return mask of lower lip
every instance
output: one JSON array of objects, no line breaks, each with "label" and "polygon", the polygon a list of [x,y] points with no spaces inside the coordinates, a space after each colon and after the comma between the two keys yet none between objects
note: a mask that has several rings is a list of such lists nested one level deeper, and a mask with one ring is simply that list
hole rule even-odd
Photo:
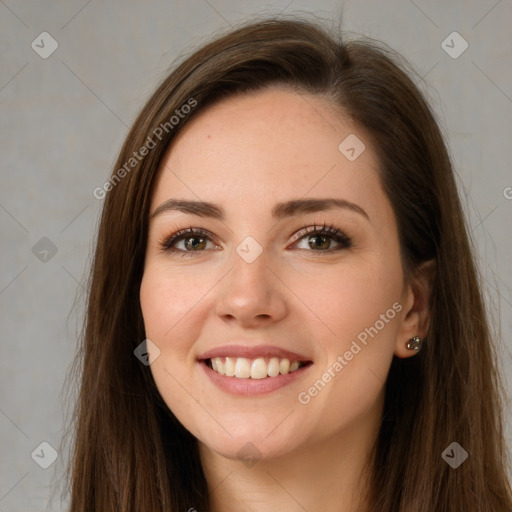
[{"label": "lower lip", "polygon": [[294,382],[301,378],[308,370],[312,365],[311,363],[298,369],[291,373],[285,374],[281,374],[275,377],[269,377],[262,379],[240,378],[221,375],[210,368],[205,361],[201,361],[200,363],[207,375],[217,387],[226,392],[234,395],[243,396],[253,396],[266,394],[281,388]]}]

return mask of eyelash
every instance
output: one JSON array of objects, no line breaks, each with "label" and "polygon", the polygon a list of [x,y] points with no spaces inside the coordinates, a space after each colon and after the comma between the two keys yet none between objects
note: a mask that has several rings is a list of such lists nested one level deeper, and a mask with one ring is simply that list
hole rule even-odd
[{"label": "eyelash", "polygon": [[[340,244],[340,246],[326,250],[320,250],[318,251],[302,249],[308,252],[333,254],[331,253],[352,247],[352,240],[340,230],[336,228],[332,224],[328,227],[325,223],[317,227],[315,223],[312,230],[310,226],[305,226],[298,231],[295,238],[294,244],[298,243],[304,237],[314,235],[327,236]],[[201,228],[194,228],[192,227],[180,230],[168,237],[165,237],[159,241],[160,249],[166,253],[180,253],[180,256],[184,257],[192,255],[196,252],[205,252],[203,251],[188,251],[180,249],[176,249],[173,245],[187,237],[184,235],[199,237],[204,237],[211,241],[211,234],[207,231]]]}]

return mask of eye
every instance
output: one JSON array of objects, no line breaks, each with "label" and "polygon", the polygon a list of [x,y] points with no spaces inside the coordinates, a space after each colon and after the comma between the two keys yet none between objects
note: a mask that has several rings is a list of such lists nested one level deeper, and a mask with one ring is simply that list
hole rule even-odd
[{"label": "eye", "polygon": [[[294,237],[296,241],[291,246],[303,250],[308,250],[307,248],[299,246],[303,239],[307,243],[307,247],[314,250],[307,252],[330,253],[351,247],[352,243],[351,239],[333,225],[329,226],[324,225],[317,227],[316,224],[313,226],[307,226],[298,231]],[[190,227],[190,228],[180,230],[170,236],[163,239],[159,244],[162,251],[168,253],[180,253],[181,256],[186,256],[193,255],[194,252],[204,252],[207,248],[208,241],[213,244],[214,248],[219,246],[212,242],[213,237],[210,232],[203,229]],[[331,247],[333,241],[339,246]],[[183,248],[177,246],[183,242]]]},{"label": "eye", "polygon": [[[186,256],[194,252],[200,252],[205,249],[208,241],[211,242],[211,234],[207,231],[200,228],[191,228],[181,230],[160,241],[160,247],[163,252],[179,253],[183,256]],[[184,243],[183,248],[177,248],[178,244],[182,242]]]},{"label": "eye", "polygon": [[[293,246],[306,251],[308,246],[313,252],[330,253],[351,247],[352,243],[351,239],[340,230],[336,228],[332,225],[327,227],[324,222],[323,226],[317,228],[316,223],[312,228],[311,226],[302,228],[296,235],[297,242]],[[299,243],[303,241],[306,243],[307,247],[299,247]],[[339,245],[333,248],[331,244],[333,240]]]}]

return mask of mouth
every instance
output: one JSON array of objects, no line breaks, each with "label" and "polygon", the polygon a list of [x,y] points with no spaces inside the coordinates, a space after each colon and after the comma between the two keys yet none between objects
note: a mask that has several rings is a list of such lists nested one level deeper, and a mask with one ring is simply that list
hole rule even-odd
[{"label": "mouth", "polygon": [[218,374],[228,377],[234,377],[240,379],[250,379],[255,380],[276,378],[280,375],[285,375],[293,373],[305,366],[311,365],[312,361],[292,359],[284,357],[259,357],[255,358],[235,357],[227,357],[217,357],[207,358],[203,360],[204,364],[209,368]]},{"label": "mouth", "polygon": [[308,372],[314,362],[307,356],[268,344],[255,345],[247,342],[239,342],[239,344],[230,344],[213,348],[198,356],[197,361],[203,369],[207,378],[219,389],[226,393],[245,397],[252,396],[264,395],[290,385],[299,380]]}]

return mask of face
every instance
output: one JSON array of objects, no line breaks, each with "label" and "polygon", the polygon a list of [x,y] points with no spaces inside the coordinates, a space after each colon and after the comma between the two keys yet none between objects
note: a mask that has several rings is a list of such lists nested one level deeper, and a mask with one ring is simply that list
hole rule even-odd
[{"label": "face", "polygon": [[155,180],[151,205],[147,250],[140,299],[147,337],[154,345],[150,368],[161,396],[180,422],[209,449],[232,458],[250,441],[262,457],[277,457],[291,452],[374,426],[382,409],[385,381],[393,355],[404,342],[404,325],[411,295],[403,279],[396,222],[390,203],[380,185],[378,163],[366,132],[325,99],[275,88],[253,94],[229,98],[206,109],[184,127],[167,152]]}]

